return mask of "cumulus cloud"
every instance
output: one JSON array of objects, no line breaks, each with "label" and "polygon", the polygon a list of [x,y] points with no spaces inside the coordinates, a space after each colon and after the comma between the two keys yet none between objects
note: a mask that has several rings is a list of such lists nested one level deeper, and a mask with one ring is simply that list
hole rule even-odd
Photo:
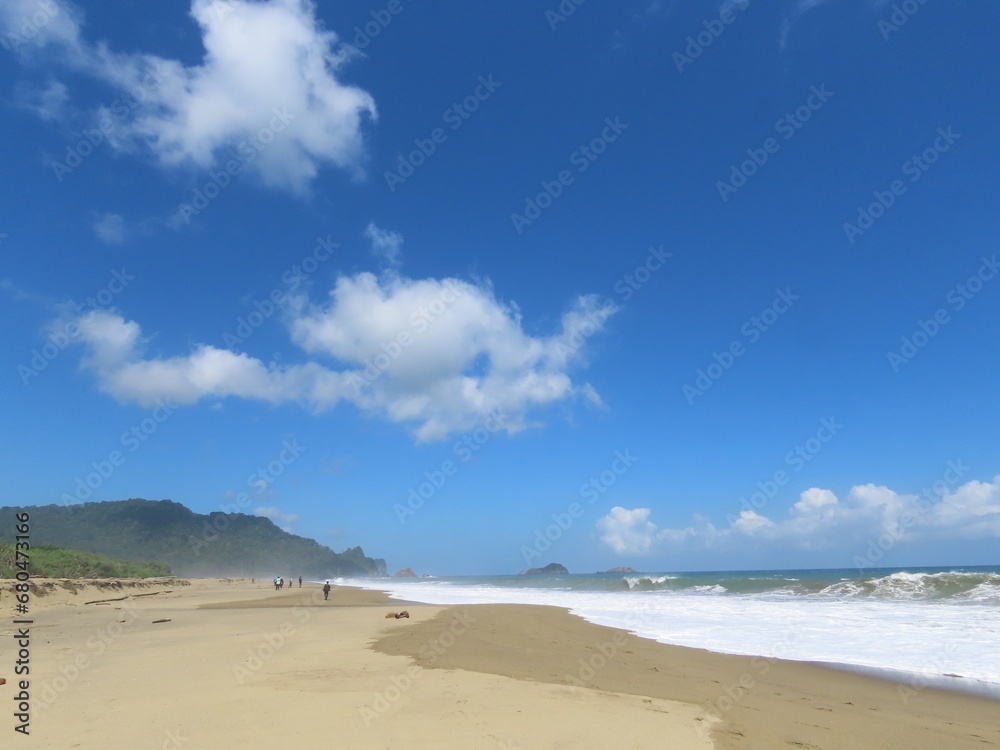
[{"label": "cumulus cloud", "polygon": [[327,298],[315,304],[301,297],[288,307],[286,323],[292,340],[306,354],[306,362],[281,365],[204,343],[176,356],[152,356],[139,324],[112,310],[93,311],[69,321],[61,319],[54,324],[61,329],[72,321],[80,331],[73,341],[85,348],[81,365],[95,375],[100,389],[121,401],[152,405],[163,399],[186,405],[207,398],[235,397],[272,403],[298,402],[317,413],[344,401],[389,421],[412,426],[419,441],[435,441],[477,427],[499,411],[504,429],[512,433],[527,427],[533,410],[578,397],[595,404],[600,399],[590,385],[573,383],[570,369],[585,360],[587,338],[601,329],[611,311],[592,296],[578,297],[563,317],[560,328],[548,337],[525,334],[517,306],[499,301],[488,283],[474,284],[456,279],[411,279],[392,274],[380,279],[369,273],[339,278]]},{"label": "cumulus cloud", "polygon": [[35,58],[50,54],[69,67],[130,93],[127,106],[98,110],[94,122],[112,122],[107,140],[120,151],[148,152],[163,165],[207,168],[235,157],[267,185],[301,192],[324,164],[331,164],[359,174],[364,155],[361,127],[365,118],[376,118],[375,102],[366,91],[342,83],[337,76],[356,50],[339,44],[336,34],[321,26],[311,0],[192,0],[190,13],[198,25],[205,54],[200,64],[192,65],[146,53],[119,53],[82,39],[80,11],[64,0],[17,0],[0,11],[0,26],[9,36],[45,4],[57,10],[50,20],[20,46]]},{"label": "cumulus cloud", "polygon": [[638,508],[631,510],[616,506],[612,508],[608,516],[598,520],[597,527],[600,534],[600,541],[621,555],[641,555],[650,551],[658,540],[662,538],[662,533],[647,519],[651,511],[647,508]]},{"label": "cumulus cloud", "polygon": [[700,516],[692,526],[682,529],[660,528],[650,520],[650,508],[627,509],[616,507],[596,524],[601,542],[620,554],[643,554],[663,550],[668,546],[696,549],[719,549],[748,543],[790,545],[798,549],[815,550],[851,547],[863,551],[870,542],[888,538],[892,545],[957,539],[976,540],[1000,537],[1000,475],[991,482],[970,481],[929,500],[925,497],[900,494],[886,487],[870,484],[854,486],[842,501],[831,490],[811,488],[801,493],[800,498],[790,509],[787,518],[775,521],[747,507],[730,518],[728,528],[718,528]]}]

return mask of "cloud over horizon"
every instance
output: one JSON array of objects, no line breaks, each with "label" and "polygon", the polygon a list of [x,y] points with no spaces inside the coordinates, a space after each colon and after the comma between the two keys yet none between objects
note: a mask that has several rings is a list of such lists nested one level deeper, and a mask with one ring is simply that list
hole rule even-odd
[{"label": "cloud over horizon", "polygon": [[887,487],[870,484],[853,486],[843,500],[827,489],[811,488],[802,492],[783,520],[775,521],[750,508],[745,508],[736,516],[730,516],[728,528],[718,528],[707,519],[696,515],[694,525],[682,529],[662,528],[650,521],[650,508],[627,509],[617,506],[597,522],[599,542],[619,554],[638,556],[683,549],[727,549],[750,543],[761,545],[781,544],[808,551],[842,549],[860,557],[870,553],[872,543],[884,551],[895,546],[928,541],[989,539],[1000,537],[1000,479],[1000,474],[990,482],[971,480],[932,498],[898,494]]}]

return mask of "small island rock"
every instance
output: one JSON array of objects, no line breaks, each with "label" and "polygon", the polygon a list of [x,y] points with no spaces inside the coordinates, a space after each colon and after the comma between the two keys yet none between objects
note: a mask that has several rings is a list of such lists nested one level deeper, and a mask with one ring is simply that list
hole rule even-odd
[{"label": "small island rock", "polygon": [[521,571],[519,575],[562,575],[570,573],[563,565],[556,563],[551,563],[543,568],[532,568],[525,571]]}]

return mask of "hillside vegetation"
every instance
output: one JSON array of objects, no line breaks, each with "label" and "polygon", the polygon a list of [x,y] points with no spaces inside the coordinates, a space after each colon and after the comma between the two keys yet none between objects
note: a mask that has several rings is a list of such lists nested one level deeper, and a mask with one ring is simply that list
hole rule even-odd
[{"label": "hillside vegetation", "polygon": [[290,534],[280,529],[269,519],[240,513],[197,514],[180,504],[169,500],[130,499],[122,501],[84,503],[79,505],[51,505],[22,508],[0,507],[0,542],[12,542],[15,528],[14,513],[25,510],[30,512],[31,545],[54,545],[133,562],[155,559],[167,564],[176,576],[273,576],[321,578],[340,576],[363,577],[385,575],[385,560],[368,558],[359,546],[339,554],[313,540]]},{"label": "hillside vegetation", "polygon": [[[169,576],[171,571],[168,565],[156,561],[135,562],[110,558],[97,554],[62,548],[54,545],[44,545],[31,548],[28,552],[29,558],[28,571],[30,575],[40,575],[52,578],[144,578]],[[0,578],[14,578],[17,572],[15,548],[13,544],[0,543]]]}]

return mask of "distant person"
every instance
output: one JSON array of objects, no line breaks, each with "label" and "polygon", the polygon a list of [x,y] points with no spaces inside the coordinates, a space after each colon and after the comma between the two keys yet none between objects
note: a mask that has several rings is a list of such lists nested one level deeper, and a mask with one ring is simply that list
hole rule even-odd
[{"label": "distant person", "polygon": [[301,588],[302,587],[303,579],[300,575],[298,579],[299,588]]},{"label": "distant person", "polygon": [[273,583],[276,591],[279,589],[279,580],[277,576],[273,578]]},{"label": "distant person", "polygon": [[324,600],[328,600],[328,598],[331,588],[329,581],[324,584],[323,588]]}]

